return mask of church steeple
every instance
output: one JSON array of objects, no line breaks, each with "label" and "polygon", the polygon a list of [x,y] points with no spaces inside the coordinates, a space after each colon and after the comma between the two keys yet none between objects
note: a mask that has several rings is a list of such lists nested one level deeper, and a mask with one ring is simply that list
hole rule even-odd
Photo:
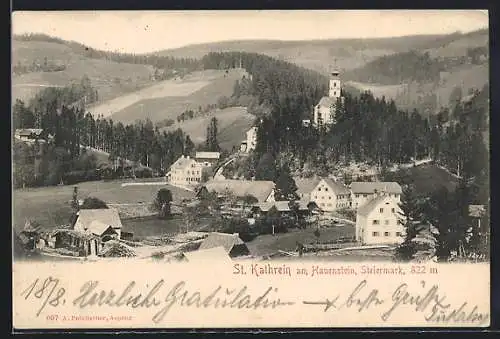
[{"label": "church steeple", "polygon": [[340,73],[336,66],[336,58],[335,60],[335,64],[334,68],[330,67],[330,71],[329,90],[329,97],[332,98],[336,99],[340,97],[341,97],[341,86]]}]

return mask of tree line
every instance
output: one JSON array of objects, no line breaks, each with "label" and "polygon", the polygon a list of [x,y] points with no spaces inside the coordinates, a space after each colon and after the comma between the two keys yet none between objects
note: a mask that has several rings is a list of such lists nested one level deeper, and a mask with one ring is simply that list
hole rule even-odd
[{"label": "tree line", "polygon": [[444,63],[435,58],[432,58],[428,52],[423,53],[413,50],[410,51],[392,54],[380,57],[368,63],[360,68],[349,71],[345,74],[346,79],[358,81],[389,85],[415,81],[420,83],[429,82],[433,82],[439,80],[439,72],[444,70]]}]

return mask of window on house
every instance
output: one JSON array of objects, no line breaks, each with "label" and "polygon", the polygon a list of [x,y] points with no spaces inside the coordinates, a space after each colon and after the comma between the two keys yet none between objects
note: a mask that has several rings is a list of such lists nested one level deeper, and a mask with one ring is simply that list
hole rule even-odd
[{"label": "window on house", "polygon": [[334,96],[336,96],[336,91],[334,91]]},{"label": "window on house", "polygon": [[328,198],[330,201],[332,197],[330,196],[328,196]]},{"label": "window on house", "polygon": [[315,201],[317,199],[317,195],[315,195],[314,197]]},{"label": "window on house", "polygon": [[373,220],[372,224],[373,222],[373,225],[379,225],[379,220]]},{"label": "window on house", "polygon": [[331,207],[333,205],[330,203],[328,203],[327,206]]},{"label": "window on house", "polygon": [[359,198],[360,194],[355,194],[355,197],[358,198]]},{"label": "window on house", "polygon": [[383,213],[384,211],[383,207],[382,209],[381,207],[379,210],[380,213]]},{"label": "window on house", "polygon": [[395,213],[395,208],[391,208],[391,213]]},{"label": "window on house", "polygon": [[325,187],[325,191],[328,191],[328,189],[329,188]]},{"label": "window on house", "polygon": [[321,187],[320,188],[319,186],[318,191],[321,191]]},{"label": "window on house", "polygon": [[390,232],[384,232],[384,236],[388,237],[389,235],[390,237]]},{"label": "window on house", "polygon": [[372,236],[374,237],[378,237],[379,236],[379,232],[372,232]]},{"label": "window on house", "polygon": [[385,225],[389,225],[389,220],[385,220]]},{"label": "window on house", "polygon": [[333,86],[334,84],[334,87],[336,87],[336,83],[334,82]]},{"label": "window on house", "polygon": [[402,233],[400,232],[396,232],[396,236],[402,236]]},{"label": "window on house", "polygon": [[367,196],[367,194],[363,194],[363,197],[366,198]]}]

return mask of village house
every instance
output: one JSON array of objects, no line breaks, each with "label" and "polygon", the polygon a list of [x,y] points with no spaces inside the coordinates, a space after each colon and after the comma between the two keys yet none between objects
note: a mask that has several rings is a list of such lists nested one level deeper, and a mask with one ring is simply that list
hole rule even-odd
[{"label": "village house", "polygon": [[338,100],[343,100],[341,86],[340,74],[337,70],[330,73],[329,86],[329,91],[328,96],[322,97],[317,105],[313,109],[313,126],[330,125],[335,122],[335,111]]},{"label": "village house", "polygon": [[203,194],[215,192],[220,198],[232,196],[236,198],[241,198],[247,196],[251,196],[256,198],[257,202],[264,202],[275,201],[274,196],[274,190],[275,186],[274,182],[270,181],[233,180],[226,179],[224,180],[212,180],[206,183],[198,189],[197,194],[198,198],[204,195]]},{"label": "village house", "polygon": [[249,249],[237,233],[231,234],[212,232],[203,241],[200,246],[198,250],[202,251],[210,249],[219,247],[223,247],[225,251],[231,258],[239,256],[245,256],[250,254]]},{"label": "village house", "polygon": [[118,210],[111,208],[107,209],[82,209],[78,211],[76,220],[73,228],[75,231],[87,234],[92,234],[99,237],[104,241],[106,241],[115,238],[121,239],[122,225],[119,215]]},{"label": "village house", "polygon": [[388,197],[393,198],[396,203],[399,203],[402,192],[401,186],[396,182],[351,182],[351,194],[352,208],[357,209],[367,202],[374,198],[376,194],[381,192],[385,193]]},{"label": "village house", "polygon": [[14,137],[22,141],[29,141],[39,139],[43,138],[42,137],[43,129],[16,129],[15,132]]},{"label": "village house", "polygon": [[329,178],[309,178],[307,179],[296,179],[295,181],[297,188],[297,193],[300,199],[316,203],[321,210],[328,212],[350,207],[350,190],[342,184]]},{"label": "village house", "polygon": [[220,159],[220,152],[196,152],[195,156],[195,160],[202,165],[206,167],[210,167],[216,164]]},{"label": "village house", "polygon": [[185,186],[190,186],[197,185],[201,182],[202,174],[202,169],[205,167],[199,163],[194,159],[183,155],[170,167],[170,171],[166,174],[166,180],[174,185]]},{"label": "village house", "polygon": [[356,240],[364,245],[387,244],[400,244],[404,239],[404,228],[400,209],[394,198],[380,192],[357,210],[355,232]]},{"label": "village house", "polygon": [[102,248],[102,242],[100,237],[91,233],[86,233],[69,229],[58,229],[48,235],[46,239],[48,248],[57,249],[63,249],[69,252],[74,252],[74,256],[97,256]]},{"label": "village house", "polygon": [[257,127],[254,126],[249,129],[246,133],[246,139],[241,142],[240,151],[248,153],[255,149],[257,144]]},{"label": "village house", "polygon": [[25,142],[33,142],[37,141],[41,143],[46,143],[44,142],[50,141],[54,138],[52,134],[47,135],[45,134],[43,129],[29,128],[31,129],[16,129],[14,133],[14,136],[17,140]]},{"label": "village house", "polygon": [[350,207],[350,193],[349,189],[342,184],[335,181],[329,178],[321,178],[316,186],[312,191],[310,201],[314,202],[318,205],[321,210],[328,212]]}]

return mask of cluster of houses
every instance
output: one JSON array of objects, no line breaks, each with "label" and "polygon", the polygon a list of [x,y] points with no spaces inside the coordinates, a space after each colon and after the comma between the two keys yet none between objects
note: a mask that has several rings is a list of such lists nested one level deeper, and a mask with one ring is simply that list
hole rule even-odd
[{"label": "cluster of houses", "polygon": [[[348,187],[341,183],[329,178],[296,179],[298,199],[297,203],[299,211],[304,211],[315,209],[327,214],[341,210],[352,210],[356,212],[356,240],[364,244],[385,244],[402,242],[404,229],[399,205],[402,189],[397,182],[354,182]],[[268,212],[273,207],[281,213],[286,213],[290,211],[290,207],[287,201],[275,201],[274,191],[275,187],[273,181],[231,180],[211,180],[200,186],[197,192],[199,196],[207,192],[215,192],[220,197],[228,196],[239,197],[246,197],[250,196],[254,198],[250,207],[254,215],[262,215]],[[241,205],[250,204],[242,199]]]}]

